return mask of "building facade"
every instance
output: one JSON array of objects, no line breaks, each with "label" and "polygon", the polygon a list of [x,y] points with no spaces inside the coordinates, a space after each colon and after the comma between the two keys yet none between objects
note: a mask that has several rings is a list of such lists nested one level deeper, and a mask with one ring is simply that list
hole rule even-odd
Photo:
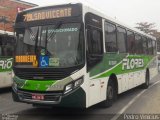
[{"label": "building facade", "polygon": [[38,6],[35,4],[30,3],[20,0],[0,0],[0,31],[9,32],[13,32],[13,27],[16,16],[17,13],[22,10],[33,7]]}]

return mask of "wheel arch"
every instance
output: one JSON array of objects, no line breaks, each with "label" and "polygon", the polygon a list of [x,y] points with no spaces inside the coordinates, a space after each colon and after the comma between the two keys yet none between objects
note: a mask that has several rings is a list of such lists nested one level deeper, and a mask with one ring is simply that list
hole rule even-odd
[{"label": "wheel arch", "polygon": [[145,78],[147,73],[148,73],[150,78],[150,71],[148,67],[147,66],[145,73]]},{"label": "wheel arch", "polygon": [[146,72],[150,72],[149,68],[147,66],[146,71]]},{"label": "wheel arch", "polygon": [[112,73],[109,77],[107,85],[108,85],[109,82],[112,81],[116,87],[116,91],[118,95],[119,89],[118,85],[118,81],[117,77],[115,73]]}]

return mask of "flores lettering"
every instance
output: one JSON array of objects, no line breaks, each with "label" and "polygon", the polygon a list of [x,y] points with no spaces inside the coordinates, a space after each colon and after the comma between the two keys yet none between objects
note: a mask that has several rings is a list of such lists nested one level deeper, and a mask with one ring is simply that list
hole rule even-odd
[{"label": "flores lettering", "polygon": [[12,58],[8,59],[2,60],[0,60],[0,69],[4,70],[7,69],[11,69],[12,65]]},{"label": "flores lettering", "polygon": [[138,68],[140,68],[144,67],[144,60],[140,58],[132,58],[128,59],[130,58],[125,58],[124,60],[123,58],[122,69],[123,70],[128,70]]}]

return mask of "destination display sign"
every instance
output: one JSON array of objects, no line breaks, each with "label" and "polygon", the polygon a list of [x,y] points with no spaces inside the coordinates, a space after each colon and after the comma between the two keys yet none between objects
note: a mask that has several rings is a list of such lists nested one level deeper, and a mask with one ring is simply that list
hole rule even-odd
[{"label": "destination display sign", "polygon": [[51,19],[62,18],[69,17],[78,16],[82,14],[82,6],[78,4],[79,5],[74,4],[76,5],[69,5],[57,6],[53,6],[42,8],[37,8],[30,10],[22,12],[18,14],[16,22],[29,22],[41,20],[46,20]]},{"label": "destination display sign", "polygon": [[20,56],[15,56],[15,62],[18,63],[32,63],[32,65],[33,67],[37,67],[38,65],[38,61],[36,55],[22,55]]},{"label": "destination display sign", "polygon": [[54,9],[41,11],[36,11],[32,13],[25,14],[24,17],[24,21],[28,21],[26,22],[30,21],[41,20],[48,19],[59,18],[64,17],[68,17],[72,16],[72,8],[62,8],[58,9]]},{"label": "destination display sign", "polygon": [[32,63],[37,60],[36,56],[34,55],[23,55],[21,56],[16,56],[15,58],[15,62],[24,63]]}]

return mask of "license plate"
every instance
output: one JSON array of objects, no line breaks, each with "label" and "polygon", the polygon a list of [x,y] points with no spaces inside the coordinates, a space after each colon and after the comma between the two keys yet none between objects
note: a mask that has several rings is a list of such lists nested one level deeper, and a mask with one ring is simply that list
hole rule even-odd
[{"label": "license plate", "polygon": [[44,100],[44,95],[32,94],[32,99],[35,100]]}]

